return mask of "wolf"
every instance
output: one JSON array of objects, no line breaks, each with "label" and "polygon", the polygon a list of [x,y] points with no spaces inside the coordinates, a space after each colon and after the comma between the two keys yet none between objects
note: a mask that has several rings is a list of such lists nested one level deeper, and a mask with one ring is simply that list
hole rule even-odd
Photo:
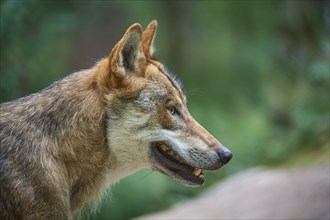
[{"label": "wolf", "polygon": [[187,99],[180,84],[153,55],[154,51],[153,46],[158,22],[154,19],[144,31],[139,23],[131,25],[106,58],[102,59],[92,68],[71,74],[58,81],[41,91],[19,99],[0,105],[0,219],[69,219],[79,212],[85,204],[97,200],[107,187],[124,177],[142,168],[149,168],[162,173],[185,185],[198,186],[203,184],[204,170],[217,170],[232,159],[232,153],[226,148],[204,128],[194,120],[187,108]]}]

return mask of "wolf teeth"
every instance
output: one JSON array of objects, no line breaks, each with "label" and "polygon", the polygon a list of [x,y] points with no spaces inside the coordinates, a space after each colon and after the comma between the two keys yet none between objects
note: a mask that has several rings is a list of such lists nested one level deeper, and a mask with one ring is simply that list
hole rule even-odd
[{"label": "wolf teeth", "polygon": [[175,155],[173,151],[169,150],[170,151],[166,152],[167,154],[173,157],[175,157]]},{"label": "wolf teeth", "polygon": [[[160,144],[158,147],[167,154],[172,157],[179,161],[181,160],[179,156],[168,147],[164,144]],[[203,170],[199,168],[195,168],[193,171],[193,173],[196,177],[203,178],[204,176],[204,174],[202,172]]]},{"label": "wolf teeth", "polygon": [[163,151],[170,156],[174,158],[179,161],[182,159],[177,155],[177,154],[164,144],[160,144],[159,146],[162,150]]},{"label": "wolf teeth", "polygon": [[160,144],[159,147],[166,153],[172,157],[173,157],[179,160],[179,157],[169,148],[164,144]]},{"label": "wolf teeth", "polygon": [[194,175],[198,177],[202,177],[200,176],[204,174],[202,174],[202,169],[196,168],[193,170]]},{"label": "wolf teeth", "polygon": [[159,146],[163,151],[167,153],[168,152],[171,150],[165,145],[164,144],[160,144]]}]

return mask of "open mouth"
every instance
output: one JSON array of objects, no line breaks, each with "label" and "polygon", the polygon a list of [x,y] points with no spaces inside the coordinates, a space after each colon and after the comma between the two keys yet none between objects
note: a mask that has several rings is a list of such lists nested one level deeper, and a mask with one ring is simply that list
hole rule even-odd
[{"label": "open mouth", "polygon": [[152,150],[158,161],[168,172],[162,172],[178,180],[191,185],[202,185],[204,181],[203,176],[204,178],[203,169],[189,165],[185,160],[172,150],[170,146],[162,142],[156,142],[152,144]]}]

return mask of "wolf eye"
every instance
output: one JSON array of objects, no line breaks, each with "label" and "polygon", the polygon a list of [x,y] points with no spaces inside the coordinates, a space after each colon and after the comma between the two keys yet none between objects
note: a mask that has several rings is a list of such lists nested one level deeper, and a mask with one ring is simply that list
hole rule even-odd
[{"label": "wolf eye", "polygon": [[173,115],[180,115],[179,111],[177,109],[175,106],[171,106],[169,109],[169,112]]}]

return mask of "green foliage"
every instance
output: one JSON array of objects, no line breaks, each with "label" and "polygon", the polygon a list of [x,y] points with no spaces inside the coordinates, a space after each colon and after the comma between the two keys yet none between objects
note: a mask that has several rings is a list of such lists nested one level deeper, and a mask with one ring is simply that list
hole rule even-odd
[{"label": "green foliage", "polygon": [[255,165],[280,165],[286,161],[295,159],[296,153],[317,151],[324,147],[329,148],[329,81],[330,73],[329,12],[323,9],[330,5],[328,1],[114,1],[17,1],[3,0],[1,4],[1,15],[0,102],[8,101],[37,91],[67,74],[80,69],[90,67],[97,60],[106,55],[130,24],[139,22],[144,26],[153,19],[158,19],[159,28],[156,40],[157,56],[165,64],[183,81],[188,97],[190,110],[197,120],[224,144],[233,151],[234,157],[231,163],[220,171],[207,175],[206,186],[198,189],[181,186],[161,174],[144,170],[123,180],[113,188],[111,195],[104,203],[97,219],[126,219],[150,212],[160,210],[198,194],[214,183],[231,174]]}]

